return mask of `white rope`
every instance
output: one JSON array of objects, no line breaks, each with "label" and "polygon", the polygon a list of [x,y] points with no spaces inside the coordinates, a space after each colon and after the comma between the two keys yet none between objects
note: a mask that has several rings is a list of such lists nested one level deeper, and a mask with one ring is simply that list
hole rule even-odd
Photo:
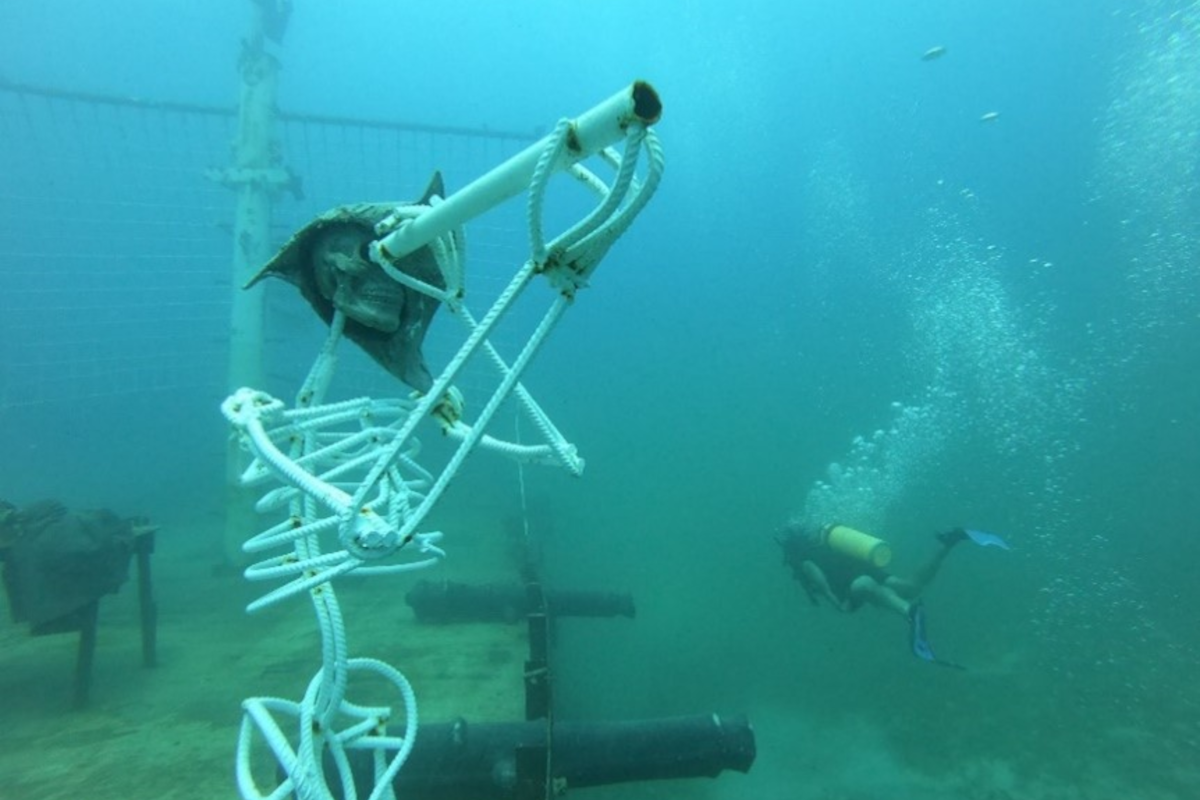
[{"label": "white rope", "polygon": [[[429,243],[446,289],[412,278],[385,259],[377,263],[394,279],[447,305],[465,324],[464,340],[424,395],[410,398],[359,398],[326,404],[345,324],[343,313],[335,312],[328,335],[289,410],[282,401],[251,388],[238,389],[220,408],[253,458],[241,482],[265,488],[256,508],[287,516],[246,540],[244,550],[264,557],[245,570],[247,580],[284,582],[247,605],[248,612],[262,610],[301,594],[309,595],[320,632],[322,662],[299,702],[267,697],[246,699],[237,752],[237,783],[244,800],[280,800],[288,796],[312,800],[332,799],[331,782],[345,800],[358,800],[350,751],[368,750],[374,782],[369,800],[393,798],[392,782],[411,752],[418,730],[417,700],[406,678],[394,667],[370,658],[350,658],[346,630],[331,581],[343,575],[389,575],[430,567],[443,558],[440,532],[419,530],[469,454],[478,447],[511,457],[520,463],[554,463],[578,475],[583,461],[519,378],[607,250],[647,202],[658,184],[664,162],[656,138],[635,121],[628,126],[623,155],[603,154],[617,172],[610,187],[578,164],[568,171],[597,194],[597,207],[568,230],[547,242],[543,217],[547,183],[562,164],[572,128],[565,120],[547,141],[529,185],[529,257],[480,318],[467,307],[464,276],[465,240],[457,229],[436,237]],[[511,362],[501,356],[491,339],[509,309],[540,273],[556,291],[537,325]],[[497,384],[472,420],[464,419],[463,397],[453,384],[469,359],[481,350],[497,373]],[[485,433],[505,400],[511,396],[536,428],[540,443],[509,442]],[[418,463],[419,444],[413,433],[423,419],[433,419],[456,444],[441,470],[432,473]],[[359,671],[382,679],[396,691],[402,714],[394,716],[390,707],[357,705],[346,698],[350,675]],[[263,740],[286,776],[264,794],[250,770],[255,738]],[[376,231],[380,235],[400,230],[429,211],[425,206],[400,205]],[[647,152],[645,178],[639,183],[635,175],[641,151]],[[403,720],[404,734],[388,733],[386,725],[392,718]],[[519,471],[521,499],[525,508],[525,475]],[[326,552],[321,540],[337,543]]]}]

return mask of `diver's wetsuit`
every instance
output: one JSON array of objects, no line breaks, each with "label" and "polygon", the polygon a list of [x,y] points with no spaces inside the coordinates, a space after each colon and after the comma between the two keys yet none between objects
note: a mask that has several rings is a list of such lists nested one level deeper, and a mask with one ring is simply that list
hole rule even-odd
[{"label": "diver's wetsuit", "polygon": [[[851,585],[856,578],[862,575],[868,575],[882,585],[891,575],[884,570],[831,549],[824,542],[823,530],[802,527],[797,525],[789,525],[778,540],[784,551],[784,563],[791,567],[795,578],[804,584],[802,563],[809,560],[823,571],[831,591],[847,610],[856,611],[864,600],[851,594]],[[817,600],[810,592],[810,599]]]}]

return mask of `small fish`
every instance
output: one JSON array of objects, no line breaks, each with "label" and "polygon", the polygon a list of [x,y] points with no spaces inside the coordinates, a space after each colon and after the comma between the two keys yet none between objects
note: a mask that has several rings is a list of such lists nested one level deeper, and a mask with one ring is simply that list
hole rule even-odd
[{"label": "small fish", "polygon": [[938,45],[930,48],[921,55],[921,61],[933,61],[945,55],[947,51],[946,47]]},{"label": "small fish", "polygon": [[983,123],[989,123],[998,120],[1000,114],[996,111],[992,111],[984,113],[980,116],[979,121]]}]

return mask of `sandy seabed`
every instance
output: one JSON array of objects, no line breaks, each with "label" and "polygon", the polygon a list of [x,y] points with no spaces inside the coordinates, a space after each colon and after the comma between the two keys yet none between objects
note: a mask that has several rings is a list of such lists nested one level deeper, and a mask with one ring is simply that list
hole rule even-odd
[{"label": "sandy seabed", "polygon": [[[307,598],[296,598],[249,616],[245,604],[274,585],[250,585],[234,571],[214,570],[213,547],[163,529],[153,564],[158,615],[158,666],[143,668],[136,587],[132,581],[101,602],[91,701],[84,711],[71,708],[78,635],[33,636],[10,621],[7,606],[0,610],[0,771],[4,800],[54,800],[62,798],[97,800],[236,798],[234,763],[243,698],[262,695],[298,700],[321,662],[315,617]],[[440,721],[461,717],[479,721],[520,720],[524,711],[522,677],[527,650],[525,626],[518,624],[465,624],[437,626],[416,623],[402,595],[417,578],[348,580],[335,587],[348,623],[350,655],[379,658],[400,669],[415,688],[421,720]],[[400,700],[358,695],[352,682],[350,699],[371,702],[382,698],[396,709]],[[270,759],[260,739],[255,751]],[[441,568],[438,579],[456,575]],[[369,694],[381,687],[356,687]],[[270,764],[258,769],[270,778]]]}]

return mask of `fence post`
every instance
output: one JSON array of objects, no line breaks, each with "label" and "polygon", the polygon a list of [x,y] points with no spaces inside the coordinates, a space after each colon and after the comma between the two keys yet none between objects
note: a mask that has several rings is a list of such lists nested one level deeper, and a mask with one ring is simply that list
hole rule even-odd
[{"label": "fence post", "polygon": [[[241,85],[233,165],[220,174],[219,180],[236,193],[233,247],[230,341],[228,360],[228,390],[263,386],[263,333],[264,297],[262,287],[246,290],[242,288],[270,257],[270,234],[273,194],[290,180],[290,174],[283,167],[273,135],[279,62],[270,51],[270,40],[281,40],[289,6],[277,0],[252,0],[251,24],[239,60]],[[256,530],[257,522],[250,495],[239,486],[238,477],[246,465],[246,456],[232,440],[227,449],[225,518],[223,548],[226,561],[233,566],[244,562],[241,543]]]}]

